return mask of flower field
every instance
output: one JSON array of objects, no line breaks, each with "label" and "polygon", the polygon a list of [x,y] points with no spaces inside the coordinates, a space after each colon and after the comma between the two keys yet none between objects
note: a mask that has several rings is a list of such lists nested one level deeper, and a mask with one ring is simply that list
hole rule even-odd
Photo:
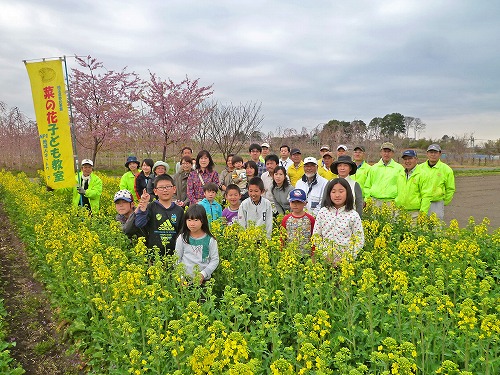
[{"label": "flower field", "polygon": [[417,225],[412,225],[410,218],[403,214],[368,206],[364,220],[365,246],[355,261],[344,259],[336,269],[321,259],[304,261],[293,245],[282,249],[277,228],[269,241],[261,228],[242,229],[236,225],[224,227],[214,222],[213,231],[218,241],[221,264],[204,288],[186,283],[181,267],[175,267],[175,260],[150,256],[142,241],[132,246],[114,219],[113,195],[118,189],[118,179],[102,176],[104,189],[100,213],[89,218],[83,211],[71,208],[67,195],[48,192],[25,176],[2,171],[0,178],[0,197],[28,250],[34,270],[47,287],[63,322],[68,322],[65,331],[85,357],[91,374],[458,374],[500,374],[500,314],[499,270],[500,229],[491,230],[487,221],[462,228],[453,220],[448,227],[433,217],[419,217]]}]

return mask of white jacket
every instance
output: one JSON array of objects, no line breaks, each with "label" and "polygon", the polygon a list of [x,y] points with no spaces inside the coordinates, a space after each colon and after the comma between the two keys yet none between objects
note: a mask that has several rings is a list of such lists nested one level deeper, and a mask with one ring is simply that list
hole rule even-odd
[{"label": "white jacket", "polygon": [[304,190],[307,196],[307,201],[306,210],[312,215],[316,216],[320,210],[323,198],[323,193],[328,182],[328,181],[317,173],[312,183],[309,182],[305,174],[296,182],[295,188]]}]

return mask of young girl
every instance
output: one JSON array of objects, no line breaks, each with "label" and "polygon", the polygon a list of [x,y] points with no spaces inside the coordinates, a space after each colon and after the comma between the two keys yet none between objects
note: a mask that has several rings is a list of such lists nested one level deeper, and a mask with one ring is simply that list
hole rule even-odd
[{"label": "young girl", "polygon": [[195,204],[190,206],[184,215],[183,225],[179,236],[177,237],[175,249],[180,263],[185,265],[186,274],[194,278],[195,276],[195,265],[201,274],[201,279],[200,284],[209,279],[219,263],[218,247],[217,242],[209,230],[209,225],[205,209],[200,204]]},{"label": "young girl", "polygon": [[328,182],[325,189],[322,207],[318,213],[315,223],[312,237],[316,237],[316,252],[324,255],[335,265],[341,261],[342,253],[349,252],[354,259],[364,244],[364,233],[361,220],[359,215],[354,209],[354,201],[352,191],[348,182],[342,178],[337,178]]},{"label": "young girl", "polygon": [[295,188],[290,184],[287,176],[286,169],[282,166],[278,166],[274,169],[273,180],[273,186],[271,190],[274,198],[274,201],[278,214],[284,214],[290,211],[289,193]]}]

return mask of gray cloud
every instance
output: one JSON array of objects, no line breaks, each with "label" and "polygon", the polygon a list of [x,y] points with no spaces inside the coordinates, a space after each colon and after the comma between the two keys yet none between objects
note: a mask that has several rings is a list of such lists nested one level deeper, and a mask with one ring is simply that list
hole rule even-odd
[{"label": "gray cloud", "polygon": [[[357,1],[344,2],[316,1],[312,3],[296,1],[151,1],[133,2],[109,1],[19,1],[14,3],[1,0],[2,10],[0,17],[0,53],[2,92],[0,99],[11,106],[17,106],[34,118],[28,79],[22,63],[23,59],[79,54],[96,57],[112,70],[127,67],[147,79],[148,69],[163,78],[179,80],[186,76],[199,79],[202,85],[214,84],[215,98],[234,102],[261,101],[264,116],[263,131],[269,131],[277,127],[312,128],[333,118],[344,120],[361,119],[368,123],[373,117],[395,112],[420,118],[429,125],[425,136],[437,138],[444,134],[459,135],[473,132],[478,139],[500,139],[500,79],[497,71],[500,4],[494,2],[444,1]],[[68,67],[76,67],[74,60],[68,57]]]}]

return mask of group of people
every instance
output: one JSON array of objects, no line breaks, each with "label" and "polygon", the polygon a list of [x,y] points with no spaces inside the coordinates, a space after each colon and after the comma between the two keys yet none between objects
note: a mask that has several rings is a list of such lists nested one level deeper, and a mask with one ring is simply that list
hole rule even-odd
[{"label": "group of people", "polygon": [[[391,142],[384,142],[380,148],[380,160],[372,166],[365,161],[365,148],[361,145],[354,147],[351,158],[347,145],[338,145],[335,156],[327,145],[321,147],[318,159],[312,155],[303,159],[300,149],[282,145],[278,155],[271,153],[269,143],[251,144],[248,150],[251,157],[246,161],[239,155],[228,155],[225,167],[220,174],[215,169],[211,154],[205,150],[200,151],[194,159],[192,148],[184,147],[181,151],[181,158],[175,167],[175,174],[169,175],[169,165],[163,161],[143,160],[142,165],[135,156],[129,157],[125,164],[127,171],[120,180],[120,190],[114,195],[118,219],[122,224],[123,231],[130,235],[146,236],[148,248],[158,247],[161,255],[178,255],[180,262],[185,264],[187,273],[194,277],[194,269],[199,269],[202,282],[210,277],[219,262],[217,243],[210,232],[211,221],[221,220],[228,225],[237,222],[245,229],[250,225],[264,226],[267,236],[271,236],[274,218],[279,214],[284,215],[280,225],[284,228],[284,243],[295,243],[305,256],[321,253],[336,265],[345,252],[354,258],[365,243],[361,219],[366,200],[371,199],[377,205],[392,202],[416,218],[420,212],[434,213],[443,220],[445,206],[452,200],[455,189],[453,170],[441,160],[441,147],[432,143],[427,150],[427,160],[419,165],[416,151],[409,149],[402,152],[403,166],[394,160],[395,148]],[[92,162],[84,159],[73,201],[92,210],[98,210],[98,190],[102,188],[102,182],[92,171]],[[224,196],[223,206],[215,199],[220,190]]]}]

